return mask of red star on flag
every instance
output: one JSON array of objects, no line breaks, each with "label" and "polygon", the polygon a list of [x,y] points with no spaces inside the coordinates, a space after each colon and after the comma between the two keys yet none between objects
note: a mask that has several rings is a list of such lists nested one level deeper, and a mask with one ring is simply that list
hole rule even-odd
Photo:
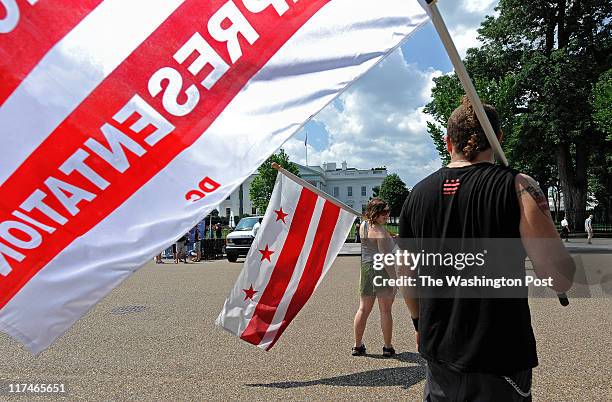
[{"label": "red star on flag", "polygon": [[271,262],[271,255],[275,252],[271,250],[269,250],[267,243],[264,250],[259,250],[262,255],[261,261],[264,261],[262,260],[266,259]]},{"label": "red star on flag", "polygon": [[253,290],[252,284],[249,289],[243,289],[244,293],[245,291],[245,296],[244,300],[251,299],[252,301],[255,294],[258,291]]},{"label": "red star on flag", "polygon": [[276,221],[282,220],[282,222],[286,224],[285,217],[289,215],[288,214],[283,212],[283,210],[281,206],[280,210],[276,210],[274,211],[277,215]]}]

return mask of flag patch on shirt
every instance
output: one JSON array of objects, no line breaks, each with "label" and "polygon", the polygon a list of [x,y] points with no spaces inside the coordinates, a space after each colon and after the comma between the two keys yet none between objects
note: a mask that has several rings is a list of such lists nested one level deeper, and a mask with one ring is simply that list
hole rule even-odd
[{"label": "flag patch on shirt", "polygon": [[460,187],[460,183],[459,179],[445,179],[443,186],[443,194],[446,195],[454,195]]}]

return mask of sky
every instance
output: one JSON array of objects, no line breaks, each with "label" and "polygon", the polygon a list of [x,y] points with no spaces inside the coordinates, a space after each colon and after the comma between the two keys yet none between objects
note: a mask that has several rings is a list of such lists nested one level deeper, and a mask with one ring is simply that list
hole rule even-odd
[{"label": "sky", "polygon": [[[292,161],[306,165],[305,137],[308,132],[308,165],[320,165],[324,162],[347,162],[349,167],[364,169],[386,166],[389,173],[397,173],[410,188],[429,174],[441,167],[441,161],[426,128],[426,122],[432,118],[421,111],[430,100],[434,77],[452,72],[452,65],[433,25],[429,23],[413,34],[408,41],[358,81],[348,90],[323,110],[298,133],[282,145]],[[486,15],[492,15],[499,0],[438,0],[438,6],[459,51],[463,58],[467,49],[478,46],[477,30]]]}]

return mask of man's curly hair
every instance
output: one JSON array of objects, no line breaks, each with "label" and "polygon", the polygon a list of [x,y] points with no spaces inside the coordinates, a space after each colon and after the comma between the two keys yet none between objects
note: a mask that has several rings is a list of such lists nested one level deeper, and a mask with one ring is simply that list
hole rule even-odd
[{"label": "man's curly hair", "polygon": [[[461,152],[468,161],[474,160],[480,152],[490,149],[490,145],[479,122],[473,107],[467,96],[464,96],[459,107],[455,109],[448,120],[447,133],[454,148],[459,152]],[[485,103],[483,106],[495,133],[499,137],[501,133],[500,120],[498,113],[494,107]]]}]

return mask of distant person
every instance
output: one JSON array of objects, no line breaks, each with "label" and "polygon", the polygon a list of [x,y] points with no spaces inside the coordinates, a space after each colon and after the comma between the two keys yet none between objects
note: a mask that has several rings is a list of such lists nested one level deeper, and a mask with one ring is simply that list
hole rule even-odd
[{"label": "distant person", "polygon": [[378,301],[384,343],[383,348],[383,357],[391,357],[395,355],[395,351],[392,345],[392,333],[393,321],[391,312],[395,294],[395,288],[387,286],[376,286],[375,281],[382,285],[381,279],[395,278],[395,265],[386,267],[381,270],[374,270],[374,254],[381,253],[389,253],[393,251],[395,243],[392,237],[383,226],[390,213],[387,203],[379,198],[373,198],[366,207],[365,218],[360,227],[362,241],[361,246],[360,295],[360,305],[354,319],[354,332],[355,342],[352,351],[352,356],[361,356],[366,354],[366,347],[363,338],[368,318],[376,301]]},{"label": "distant person", "polygon": [[188,263],[187,260],[187,250],[186,245],[188,240],[188,236],[189,235],[185,234],[180,238],[178,239],[176,243],[175,264],[177,264],[181,261],[185,262],[183,263]]},{"label": "distant person", "polygon": [[355,243],[359,243],[361,242],[360,231],[360,221],[358,218],[355,223]]},{"label": "distant person", "polygon": [[585,230],[587,233],[587,238],[588,244],[592,244],[593,232],[592,221],[593,215],[589,215],[587,219],[585,221]]},{"label": "distant person", "polygon": [[253,227],[253,231],[254,237],[256,237],[259,229],[261,226],[261,225],[263,218],[259,218],[258,220]]},{"label": "distant person", "polygon": [[219,223],[217,223],[215,227],[215,235],[217,239],[221,239],[222,237],[222,225]]},{"label": "distant person", "polygon": [[197,228],[194,226],[187,234],[186,252],[188,257],[191,257],[191,254],[193,251],[195,256],[195,250],[196,234]]},{"label": "distant person", "polygon": [[192,262],[200,262],[202,258],[202,248],[201,243],[202,243],[200,231],[199,227],[199,223],[194,229],[195,229],[194,238],[194,247],[195,255],[192,259]]},{"label": "distant person", "polygon": [[561,222],[561,236],[563,239],[564,237],[566,242],[569,242],[569,224],[567,218],[567,216],[564,216],[563,220]]},{"label": "distant person", "polygon": [[200,260],[204,259],[206,254],[205,255],[206,231],[206,227],[205,220],[204,218],[197,226],[199,234],[200,242],[200,247],[199,252]]},{"label": "distant person", "polygon": [[162,253],[159,253],[159,254],[155,256],[155,263],[158,264],[164,264],[162,257]]},{"label": "distant person", "polygon": [[[572,284],[575,266],[561,240],[552,220],[546,196],[534,179],[513,169],[495,165],[493,152],[469,100],[465,96],[460,106],[454,110],[448,121],[446,143],[452,162],[416,184],[404,203],[400,218],[400,238],[409,240],[418,253],[425,244],[442,250],[450,239],[459,239],[461,244],[470,243],[470,239],[481,239],[480,244],[488,239],[520,239],[506,242],[510,250],[500,247],[499,253],[506,253],[503,265],[508,267],[510,274],[525,278],[525,253],[529,257],[539,278],[552,278],[554,290],[560,293],[568,290]],[[526,289],[514,298],[461,298],[464,291],[469,294],[469,289],[449,288],[443,285],[435,292],[453,291],[454,297],[405,298],[417,331],[416,336],[419,353],[427,360],[426,381],[423,400],[428,401],[531,401],[532,368],[539,365]],[[499,114],[491,105],[485,105],[485,112],[498,138],[502,137]],[[435,274],[420,265],[417,273]]]}]

